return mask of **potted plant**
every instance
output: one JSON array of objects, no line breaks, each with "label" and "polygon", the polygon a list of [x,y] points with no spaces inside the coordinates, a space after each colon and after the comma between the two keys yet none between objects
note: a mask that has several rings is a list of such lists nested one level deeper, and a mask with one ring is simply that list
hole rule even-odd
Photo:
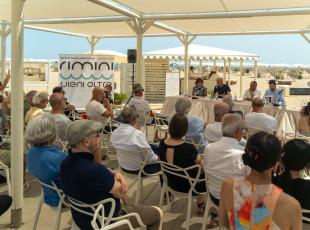
[{"label": "potted plant", "polygon": [[116,105],[120,105],[124,103],[122,102],[125,102],[127,98],[127,95],[123,93],[114,93],[114,104]]}]

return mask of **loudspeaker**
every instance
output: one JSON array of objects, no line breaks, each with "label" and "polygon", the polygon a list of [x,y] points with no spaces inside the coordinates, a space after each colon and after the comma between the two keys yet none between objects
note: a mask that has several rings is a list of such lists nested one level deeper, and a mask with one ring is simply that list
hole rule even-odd
[{"label": "loudspeaker", "polygon": [[127,52],[127,62],[130,63],[136,63],[137,56],[137,52],[136,49],[128,49]]}]

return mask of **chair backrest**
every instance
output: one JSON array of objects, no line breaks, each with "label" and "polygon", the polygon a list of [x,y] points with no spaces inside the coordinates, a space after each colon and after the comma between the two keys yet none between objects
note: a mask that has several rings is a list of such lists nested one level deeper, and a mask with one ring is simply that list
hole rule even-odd
[{"label": "chair backrest", "polygon": [[59,148],[60,146],[60,148],[63,152],[67,152],[68,150],[68,141],[63,141],[63,139],[62,141],[60,137],[56,136],[55,143]]},{"label": "chair backrest", "polygon": [[126,170],[126,165],[130,164],[138,167],[139,169],[138,177],[139,176],[143,175],[147,175],[151,176],[156,174],[149,174],[144,171],[144,168],[147,164],[148,157],[147,159],[147,157],[150,153],[151,155],[151,149],[152,148],[139,151],[129,151],[121,150],[116,148],[116,152],[118,163],[120,167]]},{"label": "chair backrest", "polygon": [[310,222],[310,217],[307,217],[304,215],[307,214],[309,216],[310,216],[310,210],[303,209],[302,212],[302,216],[303,214],[302,219],[304,221]]},{"label": "chair backrest", "polygon": [[37,179],[40,184],[41,184],[43,188],[44,187],[54,190],[58,195],[61,203],[65,204],[66,206],[70,206],[70,205],[66,200],[66,196],[63,191],[62,189],[58,188],[58,187],[55,182],[51,181],[51,185],[45,183],[38,179]]},{"label": "chair backrest", "polygon": [[270,133],[268,134],[273,134],[273,130],[271,129],[267,132],[267,130],[265,130],[258,128],[248,128],[246,134],[247,141],[252,135],[254,135],[256,133],[264,131],[264,132]]},{"label": "chair backrest", "polygon": [[[203,169],[199,166],[201,165],[194,165],[186,168],[182,168],[173,164],[161,161],[161,166],[163,177],[165,183],[168,184],[169,181],[168,180],[169,175],[173,175],[173,176],[181,178],[187,180],[190,186],[190,188],[189,192],[195,191],[193,192],[198,193],[200,193],[195,190],[195,187],[197,183],[205,181],[205,179],[200,179]],[[196,168],[197,172],[197,173],[195,177],[191,177],[189,172],[193,170],[193,172]]]},{"label": "chair backrest", "polygon": [[[77,200],[71,197],[67,196],[69,202],[71,206],[71,208],[80,213],[93,217],[93,221],[95,217],[99,219],[101,226],[108,225],[110,222],[113,216],[115,209],[116,203],[115,205],[115,200],[111,198],[108,198],[93,204],[87,204]],[[104,205],[105,205],[109,204],[110,202],[111,206],[109,213],[107,217],[103,214],[105,214]],[[103,210],[102,214],[98,214],[100,210]],[[98,226],[95,219],[95,223],[97,227],[99,227]],[[100,205],[100,209],[98,208]],[[97,212],[96,214],[96,210],[98,210]]]}]

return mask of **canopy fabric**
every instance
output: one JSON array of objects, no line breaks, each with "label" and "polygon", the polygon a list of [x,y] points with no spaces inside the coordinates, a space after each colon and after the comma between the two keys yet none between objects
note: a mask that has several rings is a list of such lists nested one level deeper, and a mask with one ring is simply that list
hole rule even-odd
[{"label": "canopy fabric", "polygon": [[[215,0],[211,1],[199,0],[190,1],[186,0],[156,0],[156,4],[150,4],[149,0],[112,0],[109,2],[116,2],[123,5],[123,7],[139,13],[146,19],[146,15],[157,14],[161,15],[165,13],[172,14],[181,13],[190,15],[196,13],[224,12],[251,10],[250,11],[301,8],[310,7],[310,0],[300,0],[296,1],[290,0]],[[298,30],[306,30],[310,29],[310,14],[306,14],[298,15],[297,13],[292,15],[272,16],[258,16],[239,17],[233,18],[229,17],[221,18],[195,19],[159,20],[161,22],[174,27],[188,34],[221,33],[227,32],[238,33],[269,31]],[[25,2],[24,19],[53,18],[67,18],[109,16],[123,16],[122,14],[86,0],[27,0]],[[129,27],[125,21],[114,22],[78,23],[73,22],[69,24],[32,24],[36,26],[75,33],[81,33],[90,36],[136,36],[135,32]],[[5,20],[10,21],[10,0],[0,0],[0,20]],[[157,35],[172,34],[174,33],[152,26],[146,31],[145,35]]]},{"label": "canopy fabric", "polygon": [[[219,58],[224,58],[228,59],[228,58],[240,60],[241,58],[250,60],[257,59],[259,55],[253,54],[240,52],[231,50],[223,49],[212,47],[193,44],[191,44],[188,48],[188,54],[191,59],[203,59],[214,58],[212,59]],[[182,46],[172,48],[153,51],[144,53],[144,56],[155,58],[162,57],[169,57],[170,59],[174,59],[183,58],[184,56],[184,49],[183,45]]]}]

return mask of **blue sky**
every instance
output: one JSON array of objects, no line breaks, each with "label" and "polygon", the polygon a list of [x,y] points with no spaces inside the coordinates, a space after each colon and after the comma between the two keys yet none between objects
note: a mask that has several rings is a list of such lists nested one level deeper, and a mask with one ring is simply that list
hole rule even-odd
[{"label": "blue sky", "polygon": [[[258,54],[261,58],[259,62],[272,64],[275,63],[300,64],[310,64],[310,44],[305,41],[300,35],[261,35],[257,36],[235,36],[199,37],[195,39],[194,44],[198,44],[212,46],[219,48],[230,49],[238,51]],[[27,58],[32,58],[53,59],[58,57],[58,54],[81,53],[87,52],[90,48],[85,38],[80,38],[43,32],[29,30],[25,30],[24,56]],[[136,38],[118,39],[113,39],[104,39],[99,42],[96,48],[99,49],[107,49],[126,53],[127,49],[135,48],[136,44]],[[173,47],[182,45],[177,38],[144,38],[143,43],[143,51],[149,51]],[[9,36],[8,49],[7,57],[10,57],[10,38]]]}]

